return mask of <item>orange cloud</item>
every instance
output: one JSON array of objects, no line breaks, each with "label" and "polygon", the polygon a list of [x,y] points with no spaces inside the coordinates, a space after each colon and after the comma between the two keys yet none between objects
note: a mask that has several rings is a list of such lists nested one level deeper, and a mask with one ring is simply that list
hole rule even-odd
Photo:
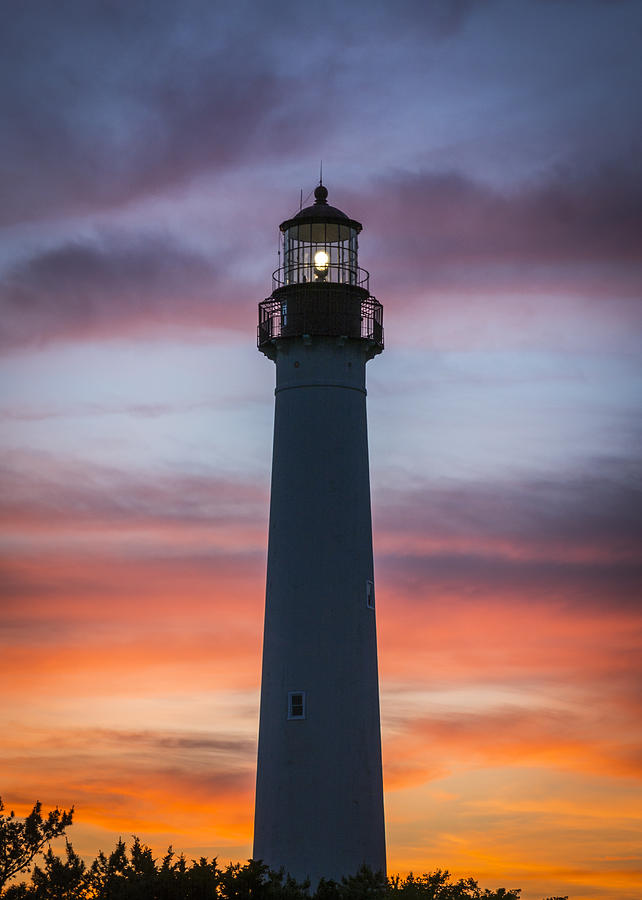
[{"label": "orange cloud", "polygon": [[[613,716],[607,718],[603,713],[582,713],[581,708],[530,708],[515,705],[491,708],[484,712],[440,712],[408,718],[401,723],[397,720],[384,743],[386,782],[388,788],[405,787],[464,768],[511,766],[528,767],[539,766],[543,768],[642,779],[642,727],[634,735],[627,732],[629,723]],[[470,687],[471,703],[475,702],[474,688]]]}]

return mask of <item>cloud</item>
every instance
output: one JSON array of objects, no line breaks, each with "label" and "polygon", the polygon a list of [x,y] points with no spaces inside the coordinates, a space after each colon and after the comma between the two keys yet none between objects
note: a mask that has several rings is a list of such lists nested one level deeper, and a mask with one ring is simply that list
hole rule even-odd
[{"label": "cloud", "polygon": [[98,532],[114,529],[155,532],[164,528],[207,527],[224,524],[226,528],[263,521],[267,514],[268,499],[266,487],[238,478],[227,479],[215,472],[182,473],[156,472],[152,475],[128,472],[106,466],[87,464],[80,468],[48,454],[14,452],[5,456],[6,462],[0,468],[0,480],[5,486],[0,506],[0,526],[10,533],[22,530],[47,531],[54,520],[58,528],[73,534],[94,527]]},{"label": "cloud", "polygon": [[425,596],[429,586],[436,592],[458,590],[466,597],[483,597],[496,592],[530,598],[534,593],[572,604],[581,603],[615,604],[621,609],[635,605],[642,582],[642,563],[638,541],[642,532],[642,493],[639,469],[635,463],[598,463],[581,473],[561,477],[484,483],[426,484],[411,490],[380,489],[375,496],[376,542],[380,574],[407,596]]},{"label": "cloud", "polygon": [[[522,63],[523,15],[532,25],[533,55],[550,49],[545,15],[533,16],[533,3],[519,16],[488,0],[457,0],[444,5],[405,0],[393,9],[387,3],[325,4],[322,18],[297,3],[280,0],[277,9],[247,0],[227,9],[199,0],[177,5],[158,0],[152,16],[142,0],[115,7],[92,7],[75,0],[59,11],[38,0],[27,5],[13,2],[0,45],[0,98],[9,126],[3,131],[0,159],[8,176],[0,215],[3,225],[115,208],[171,189],[205,173],[225,178],[244,168],[277,164],[291,167],[325,152],[343,165],[359,152],[367,166],[376,166],[377,150],[398,159],[396,135],[402,130],[416,129],[415,150],[420,159],[440,148],[472,143],[484,129],[472,97],[479,96],[503,124],[507,110],[497,97],[511,74],[532,105],[558,108],[547,78],[545,98],[532,93],[533,70]],[[590,65],[570,41],[563,42],[567,68],[555,73],[557,94],[565,95],[563,78],[595,86]],[[561,36],[577,32],[578,24],[572,13],[556,11]],[[619,68],[602,69],[600,79],[622,96]],[[505,150],[506,134],[484,149],[478,155]],[[358,144],[345,141],[354,120],[359,120]],[[588,46],[598,50],[594,30],[587,31]],[[461,91],[475,73],[477,91]],[[470,120],[471,128],[460,131],[461,118]],[[405,108],[412,110],[411,124],[402,116]],[[449,59],[436,53],[445,43]],[[375,152],[370,135],[378,130]]]},{"label": "cloud", "polygon": [[[638,539],[642,531],[642,507],[637,466],[596,464],[573,476],[516,481],[423,484],[413,490],[383,489],[375,497],[375,549],[382,680],[383,686],[401,685],[400,690],[438,692],[448,688],[470,693],[472,705],[481,703],[479,691],[499,692],[498,703],[505,702],[501,688],[521,694],[527,704],[532,691],[550,699],[568,696],[571,707],[579,703],[601,711],[608,709],[618,718],[620,739],[640,716],[639,685],[642,674],[640,666],[642,566]],[[387,710],[399,709],[398,697]]]},{"label": "cloud", "polygon": [[[205,582],[200,596],[194,599],[185,586],[173,585],[171,596],[160,594],[156,605],[153,598],[131,594],[128,598],[129,611],[125,604],[104,604],[89,590],[84,593],[83,603],[96,606],[91,622],[83,623],[96,631],[87,638],[80,619],[76,627],[68,621],[67,609],[58,617],[47,618],[46,612],[29,603],[17,628],[12,627],[13,614],[9,611],[3,650],[3,669],[12,688],[11,702],[6,704],[7,719],[22,719],[21,709],[30,708],[35,695],[47,710],[64,708],[63,696],[88,704],[85,719],[100,711],[106,700],[125,703],[135,697],[145,702],[162,695],[166,706],[172,696],[194,696],[196,691],[256,690],[260,677],[261,606],[262,586],[258,580],[245,594],[237,583],[223,595],[210,589],[216,578],[215,571],[209,581],[209,603],[205,603]],[[229,614],[227,603],[236,603],[237,615]],[[250,714],[256,716],[258,705]]]},{"label": "cloud", "polygon": [[559,474],[555,476],[499,480],[491,482],[425,483],[409,491],[381,488],[376,496],[383,526],[408,535],[417,534],[446,540],[463,538],[510,542],[537,556],[539,552],[571,552],[575,548],[621,550],[629,555],[638,551],[637,539],[642,528],[642,476],[635,461],[596,460],[585,464],[579,472]]},{"label": "cloud", "polygon": [[530,709],[518,706],[504,706],[480,713],[470,712],[437,713],[408,719],[384,745],[386,749],[385,771],[387,788],[405,787],[430,779],[441,778],[457,769],[465,768],[516,766],[578,771],[594,774],[642,779],[642,733],[629,731],[631,721],[606,714],[607,727],[603,708],[598,713],[593,706],[583,712],[579,706],[574,709]]},{"label": "cloud", "polygon": [[45,794],[56,797],[61,805],[76,807],[76,827],[91,824],[114,831],[177,835],[191,839],[206,832],[209,840],[227,844],[241,835],[246,839],[250,827],[256,741],[231,731],[228,723],[218,722],[207,732],[136,731],[121,729],[77,728],[33,732],[23,729],[19,746],[14,744],[10,731],[2,740],[6,779],[5,787],[16,805],[33,803],[33,798]]},{"label": "cloud", "polygon": [[369,25],[379,41],[394,31],[401,37],[408,35],[410,18],[418,18],[426,40],[439,39],[457,32],[477,2],[458,0],[441,9],[406,1],[402,15],[383,4],[359,4],[355,9],[328,2],[320,19],[297,3],[280,1],[278,10],[247,1],[225,9],[201,0],[190,0],[179,7],[164,0],[155,3],[153,15],[141,0],[115,7],[93,6],[74,0],[54,13],[47,3],[13,4],[0,45],[0,97],[7,124],[0,147],[0,160],[11,177],[6,179],[0,221],[4,225],[117,207],[186,182],[205,172],[224,175],[248,164],[297,160],[332,139],[352,98],[343,85],[353,65],[355,27],[365,34]]},{"label": "cloud", "polygon": [[642,252],[638,236],[642,230],[642,193],[639,171],[630,165],[613,162],[600,168],[561,173],[550,169],[535,181],[504,190],[477,182],[460,171],[400,172],[379,178],[369,194],[350,192],[347,202],[355,215],[367,223],[369,241],[375,244],[374,256],[378,261],[377,281],[386,292],[402,290],[399,299],[407,302],[405,288],[417,299],[445,292],[484,293],[489,290],[516,295],[549,291],[578,293],[605,300],[639,296],[642,279]]},{"label": "cloud", "polygon": [[[631,724],[640,719],[639,683],[642,679],[641,657],[641,625],[639,609],[619,613],[605,596],[599,609],[595,603],[583,607],[581,594],[572,606],[559,598],[535,591],[530,594],[519,592],[480,591],[480,596],[467,600],[459,584],[446,588],[426,582],[410,601],[380,583],[378,597],[378,627],[383,691],[414,691],[427,703],[462,706],[472,710],[509,701],[531,705],[533,697],[558,709],[560,702],[616,712],[620,719]],[[399,708],[399,701],[383,701],[384,719]],[[418,715],[416,708],[406,715]]]},{"label": "cloud", "polygon": [[3,324],[0,328],[0,346],[9,349],[27,344],[36,345],[57,338],[82,340],[88,337],[108,337],[125,334],[163,334],[183,328],[201,332],[238,322],[238,308],[232,304],[229,292],[222,287],[220,275],[212,261],[165,238],[109,233],[92,240],[70,243],[37,255],[10,268],[0,284],[0,302],[3,312]]},{"label": "cloud", "polygon": [[[131,689],[130,672],[139,671],[138,682],[148,690],[161,683],[173,691],[187,679],[229,684],[256,680],[260,649],[261,604],[264,592],[267,491],[253,483],[207,474],[163,473],[136,476],[103,466],[68,466],[52,457],[26,454],[14,457],[2,473],[4,486],[0,528],[9,550],[3,554],[1,577],[3,600],[3,651],[6,665],[12,669],[13,691],[21,696],[44,683],[55,692],[62,683],[75,693],[101,692],[108,683],[110,691],[124,693]],[[85,673],[79,684],[78,671]]]},{"label": "cloud", "polygon": [[263,39],[267,15],[250,3],[226,10],[196,0],[179,8],[167,2],[157,3],[152,15],[143,1],[116,7],[91,7],[74,1],[54,13],[47,3],[15,4],[3,31],[0,77],[6,122],[1,152],[5,170],[10,172],[2,210],[2,223],[7,224],[120,205],[180,182],[205,170],[226,171],[260,152],[271,155],[292,152],[296,144],[310,140],[322,126],[311,107],[301,106],[293,116],[284,112],[293,100],[287,73],[277,71],[271,47]]}]

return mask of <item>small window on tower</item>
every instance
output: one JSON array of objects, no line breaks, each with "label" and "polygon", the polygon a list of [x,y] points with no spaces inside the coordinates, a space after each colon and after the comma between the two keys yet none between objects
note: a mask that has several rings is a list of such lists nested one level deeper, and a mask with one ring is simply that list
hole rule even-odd
[{"label": "small window on tower", "polygon": [[375,604],[374,583],[370,580],[366,580],[366,599],[367,607],[371,609],[375,609]]},{"label": "small window on tower", "polygon": [[305,692],[299,691],[288,693],[288,719],[305,719]]}]

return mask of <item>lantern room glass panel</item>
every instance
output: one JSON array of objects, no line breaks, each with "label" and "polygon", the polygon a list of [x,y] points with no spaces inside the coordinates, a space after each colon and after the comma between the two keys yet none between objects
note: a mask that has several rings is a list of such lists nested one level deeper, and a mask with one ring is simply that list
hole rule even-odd
[{"label": "lantern room glass panel", "polygon": [[292,225],[283,232],[284,284],[299,284],[309,282],[322,282],[346,284],[358,284],[357,230],[348,225],[330,222],[312,222]]}]

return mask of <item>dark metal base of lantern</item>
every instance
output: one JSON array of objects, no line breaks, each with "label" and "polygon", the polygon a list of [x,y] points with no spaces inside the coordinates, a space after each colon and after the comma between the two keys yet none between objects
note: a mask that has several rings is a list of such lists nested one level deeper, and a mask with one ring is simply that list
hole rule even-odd
[{"label": "dark metal base of lantern", "polygon": [[257,342],[259,349],[264,350],[273,340],[291,337],[316,336],[334,336],[367,341],[373,345],[374,355],[383,349],[383,306],[365,289],[357,286],[322,282],[296,284],[277,288],[270,297],[260,303]]}]

